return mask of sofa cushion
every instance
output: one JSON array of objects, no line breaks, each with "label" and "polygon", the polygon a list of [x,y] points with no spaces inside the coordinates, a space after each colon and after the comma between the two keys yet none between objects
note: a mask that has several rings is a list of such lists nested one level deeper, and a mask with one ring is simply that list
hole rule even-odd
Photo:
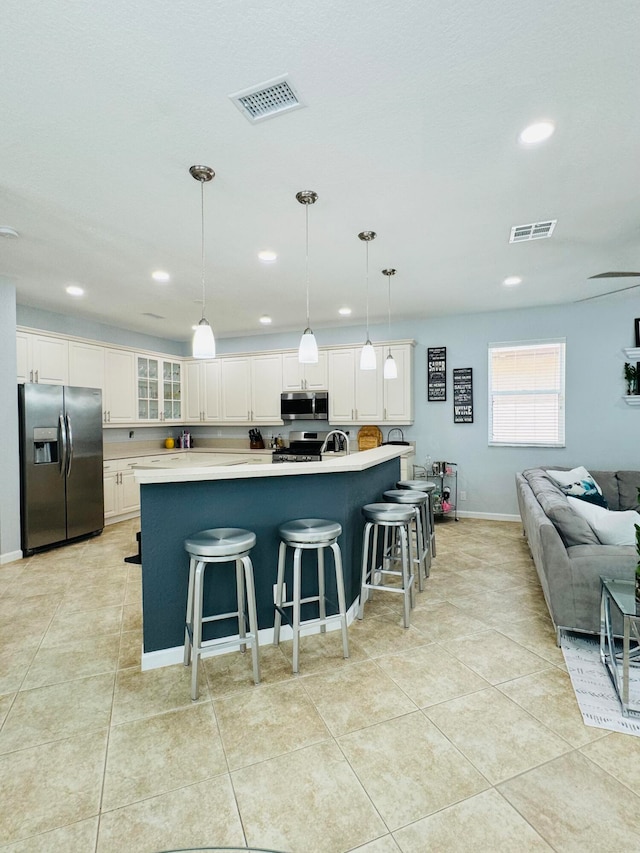
[{"label": "sofa cushion", "polygon": [[623,507],[620,505],[618,485],[618,480],[615,471],[600,471],[591,469],[591,474],[600,487],[610,509],[613,510],[628,509],[632,507]]},{"label": "sofa cushion", "polygon": [[635,526],[640,524],[640,515],[633,510],[623,511],[611,511],[599,506],[591,505],[570,496],[569,501],[571,509],[587,521],[603,545],[634,545],[636,533]]},{"label": "sofa cushion", "polygon": [[576,513],[572,509],[567,498],[558,486],[547,475],[543,468],[524,470],[523,475],[527,480],[544,513],[554,525],[558,531],[566,547],[584,544],[600,544],[599,540],[588,523]]},{"label": "sofa cushion", "polygon": [[601,489],[591,474],[582,465],[569,471],[547,469],[548,476],[559,485],[564,494],[574,497],[582,499],[586,501],[606,508],[608,504],[602,493]]},{"label": "sofa cushion", "polygon": [[619,509],[624,510],[635,509],[640,511],[640,505],[638,497],[638,490],[640,487],[640,471],[617,471],[617,476],[620,504]]}]

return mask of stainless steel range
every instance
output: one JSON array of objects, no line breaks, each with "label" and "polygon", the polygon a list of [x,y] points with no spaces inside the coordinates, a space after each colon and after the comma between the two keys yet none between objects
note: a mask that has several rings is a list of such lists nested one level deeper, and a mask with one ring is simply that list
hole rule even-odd
[{"label": "stainless steel range", "polygon": [[275,463],[321,461],[320,449],[329,432],[325,431],[292,431],[289,435],[289,447],[275,449],[271,460]]}]

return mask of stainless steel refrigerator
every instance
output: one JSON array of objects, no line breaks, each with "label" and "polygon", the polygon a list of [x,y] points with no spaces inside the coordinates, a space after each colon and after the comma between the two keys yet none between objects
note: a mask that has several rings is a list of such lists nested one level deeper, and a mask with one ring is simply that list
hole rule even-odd
[{"label": "stainless steel refrigerator", "polygon": [[102,395],[99,389],[29,383],[18,385],[20,432],[21,516],[22,552],[27,556],[38,550],[101,532],[104,525],[102,414]]}]

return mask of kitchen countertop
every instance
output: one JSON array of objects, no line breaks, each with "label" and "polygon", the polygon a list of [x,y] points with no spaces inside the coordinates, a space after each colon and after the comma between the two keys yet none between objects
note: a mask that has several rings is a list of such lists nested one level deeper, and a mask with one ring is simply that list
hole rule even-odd
[{"label": "kitchen countertop", "polygon": [[332,455],[316,462],[300,462],[271,464],[244,462],[197,465],[197,460],[182,466],[177,460],[170,467],[158,462],[144,469],[138,466],[133,468],[136,479],[141,485],[145,484],[254,478],[259,477],[279,477],[364,471],[383,462],[402,456],[407,451],[406,447],[394,445],[386,445],[370,450],[352,453],[348,455]]},{"label": "kitchen countertop", "polygon": [[127,446],[123,448],[122,444],[115,445],[103,444],[103,458],[105,462],[131,458],[136,458],[148,456],[158,457],[167,456],[173,456],[177,454],[222,454],[229,455],[246,454],[270,456],[272,452],[269,448],[261,449],[197,446],[189,449],[176,448],[168,449],[164,447],[150,446],[146,443],[141,447]]}]

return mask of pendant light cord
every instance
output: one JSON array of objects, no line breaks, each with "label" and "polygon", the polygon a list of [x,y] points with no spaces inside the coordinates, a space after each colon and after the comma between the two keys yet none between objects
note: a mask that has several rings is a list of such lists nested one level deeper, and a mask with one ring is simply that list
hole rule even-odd
[{"label": "pendant light cord", "polygon": [[[389,340],[391,337],[391,289],[390,287],[391,275],[387,275],[388,281],[388,332]],[[389,355],[391,355],[391,350],[389,344]]]},{"label": "pendant light cord", "polygon": [[309,274],[309,204],[305,204],[306,240],[306,320],[306,328],[310,328],[310,300],[309,293],[310,289]]},{"label": "pendant light cord", "polygon": [[366,337],[367,343],[369,340],[369,241],[366,241]]},{"label": "pendant light cord", "polygon": [[205,235],[204,212],[204,181],[201,179],[201,262],[202,290],[202,319],[205,319]]}]

